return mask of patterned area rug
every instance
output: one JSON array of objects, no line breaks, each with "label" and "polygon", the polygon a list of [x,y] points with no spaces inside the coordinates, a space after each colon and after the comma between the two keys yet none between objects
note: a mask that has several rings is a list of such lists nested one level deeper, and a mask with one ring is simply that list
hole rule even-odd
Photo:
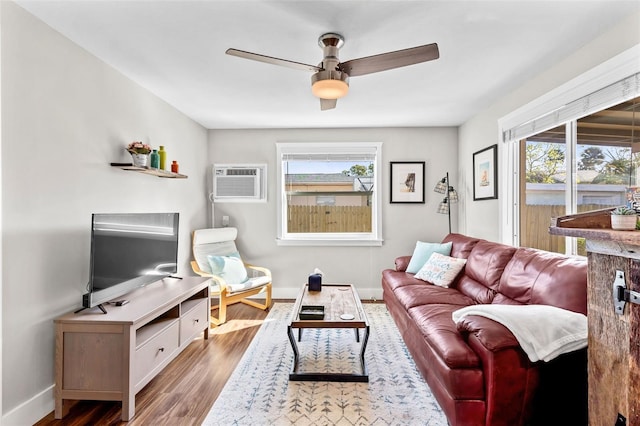
[{"label": "patterned area rug", "polygon": [[[293,352],[287,337],[287,322],[291,314],[292,304],[278,302],[272,309],[204,421],[204,426],[255,425],[410,425],[447,426],[447,420],[417,369],[397,329],[384,304],[363,304],[372,328],[365,356],[370,383],[308,382],[290,382],[288,378],[293,365]],[[322,371],[360,373],[359,348],[353,329],[305,329],[299,343],[300,357],[299,372]]]}]

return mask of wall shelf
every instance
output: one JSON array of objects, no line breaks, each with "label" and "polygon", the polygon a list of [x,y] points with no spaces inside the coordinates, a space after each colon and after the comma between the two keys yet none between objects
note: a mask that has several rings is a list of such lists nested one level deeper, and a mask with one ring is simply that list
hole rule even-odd
[{"label": "wall shelf", "polygon": [[147,168],[134,166],[130,163],[126,164],[118,163],[111,163],[111,166],[127,171],[134,171],[140,173],[147,174],[163,178],[168,178],[185,179],[189,176],[182,174],[169,172],[164,170]]}]

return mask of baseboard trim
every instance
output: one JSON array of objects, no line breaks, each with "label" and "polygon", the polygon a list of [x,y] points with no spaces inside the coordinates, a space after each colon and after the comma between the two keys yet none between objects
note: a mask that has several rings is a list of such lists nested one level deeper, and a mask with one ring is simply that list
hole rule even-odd
[{"label": "baseboard trim", "polygon": [[12,410],[2,416],[0,423],[4,426],[22,426],[27,424],[31,425],[35,424],[54,410],[54,385],[51,386],[42,391]]}]

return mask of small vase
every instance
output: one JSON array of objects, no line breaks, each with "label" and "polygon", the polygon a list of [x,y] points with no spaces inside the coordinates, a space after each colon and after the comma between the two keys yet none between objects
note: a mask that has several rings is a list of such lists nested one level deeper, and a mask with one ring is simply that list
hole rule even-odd
[{"label": "small vase", "polygon": [[159,154],[158,154],[156,149],[154,149],[150,155],[150,167],[154,169],[158,169],[159,167]]},{"label": "small vase", "polygon": [[148,154],[132,153],[131,152],[133,166],[146,168],[148,164]]},{"label": "small vase", "polygon": [[617,230],[635,230],[636,228],[637,215],[611,215],[611,221],[612,229]]},{"label": "small vase", "polygon": [[164,148],[164,146],[160,146],[158,151],[159,159],[159,167],[161,170],[165,170],[166,168],[166,152]]}]

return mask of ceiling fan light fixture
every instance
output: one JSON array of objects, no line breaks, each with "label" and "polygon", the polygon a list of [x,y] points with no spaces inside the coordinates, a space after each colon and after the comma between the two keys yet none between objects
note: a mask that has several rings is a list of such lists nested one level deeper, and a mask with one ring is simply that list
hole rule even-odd
[{"label": "ceiling fan light fixture", "polygon": [[317,97],[323,99],[338,99],[344,97],[348,92],[349,87],[348,84],[340,80],[323,80],[317,82],[313,84],[312,89],[312,93]]},{"label": "ceiling fan light fixture", "polygon": [[323,70],[316,73],[312,77],[312,91],[313,95],[321,99],[338,99],[344,97],[349,92],[348,78],[348,74],[338,71],[331,71]]},{"label": "ceiling fan light fixture", "polygon": [[[348,81],[350,77],[365,75],[439,59],[439,52],[437,43],[429,44],[350,60],[342,63],[339,58],[339,50],[344,44],[344,37],[337,33],[325,33],[319,37],[318,44],[323,52],[323,59],[317,66],[303,63],[259,54],[231,48],[227,49],[226,54],[238,57],[300,70],[314,72],[311,78],[312,94],[320,99],[321,110],[335,109],[338,99],[348,95],[349,85]],[[446,187],[442,192],[446,192]]]}]

